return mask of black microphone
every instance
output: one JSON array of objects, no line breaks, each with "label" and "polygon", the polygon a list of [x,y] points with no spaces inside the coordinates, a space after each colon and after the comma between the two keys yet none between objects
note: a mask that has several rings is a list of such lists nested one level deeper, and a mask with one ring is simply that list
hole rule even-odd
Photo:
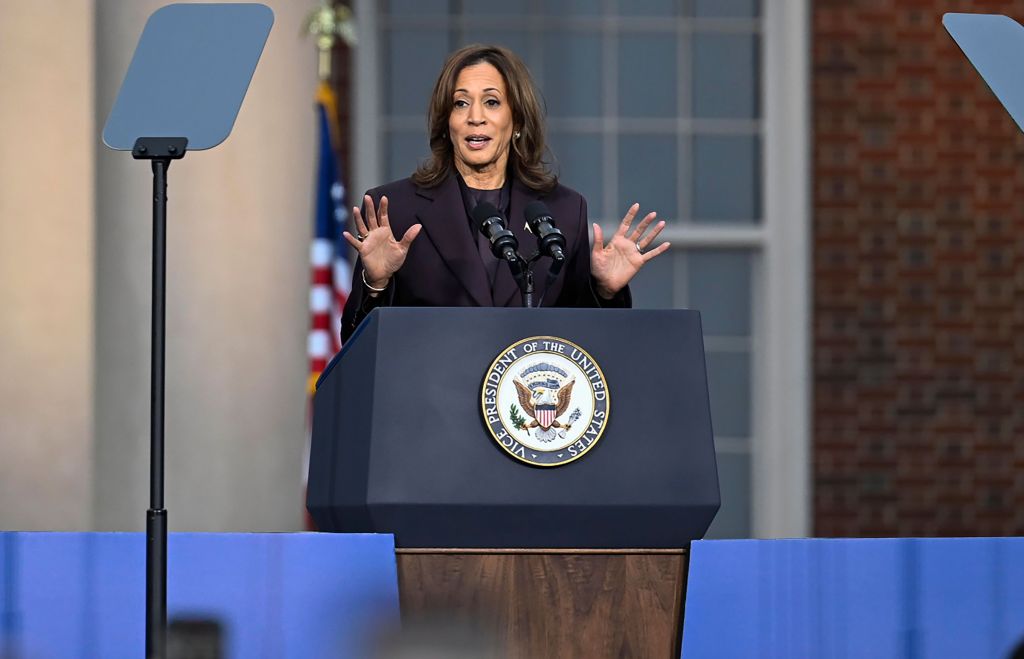
[{"label": "black microphone", "polygon": [[565,258],[564,252],[566,245],[566,239],[560,230],[556,228],[554,220],[545,204],[540,201],[533,201],[527,205],[524,211],[527,223],[532,233],[536,236],[541,254],[550,256],[555,262],[562,262]]},{"label": "black microphone", "polygon": [[474,228],[482,234],[490,243],[492,253],[498,258],[513,263],[518,261],[517,251],[518,247],[518,241],[516,237],[507,227],[507,221],[498,209],[488,202],[481,202],[471,212]]}]

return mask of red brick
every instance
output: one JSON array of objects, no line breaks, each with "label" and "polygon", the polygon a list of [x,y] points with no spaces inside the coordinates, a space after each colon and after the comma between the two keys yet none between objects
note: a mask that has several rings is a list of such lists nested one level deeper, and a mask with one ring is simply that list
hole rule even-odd
[{"label": "red brick", "polygon": [[1024,468],[1024,375],[1024,300],[1024,220],[1018,207],[1024,191],[1024,137],[940,25],[944,11],[995,12],[1024,18],[1024,1],[832,0],[813,3],[812,67],[814,206],[814,532],[824,536],[1014,535],[1024,533],[1024,479],[1013,477]]}]

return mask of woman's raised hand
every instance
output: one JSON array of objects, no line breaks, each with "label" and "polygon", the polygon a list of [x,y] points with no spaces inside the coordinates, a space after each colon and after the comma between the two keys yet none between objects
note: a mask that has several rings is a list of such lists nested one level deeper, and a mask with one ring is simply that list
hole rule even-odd
[{"label": "woman's raised hand", "polygon": [[372,198],[366,194],[364,201],[367,216],[365,221],[358,206],[353,208],[355,227],[358,235],[354,236],[347,231],[343,232],[344,238],[359,254],[365,274],[365,281],[371,288],[385,288],[390,279],[403,265],[408,253],[409,247],[422,228],[422,224],[414,224],[408,229],[400,240],[396,241],[388,220],[388,200],[386,196],[381,197],[379,212],[376,211]]},{"label": "woman's raised hand", "polygon": [[618,228],[607,244],[603,243],[603,234],[599,225],[594,224],[594,242],[591,255],[591,274],[595,280],[598,294],[607,299],[611,298],[627,285],[645,263],[666,251],[671,245],[666,241],[650,251],[646,251],[665,226],[665,221],[659,221],[652,231],[644,235],[656,216],[655,212],[650,213],[630,232],[631,225],[639,210],[639,203],[634,203],[628,210]]}]

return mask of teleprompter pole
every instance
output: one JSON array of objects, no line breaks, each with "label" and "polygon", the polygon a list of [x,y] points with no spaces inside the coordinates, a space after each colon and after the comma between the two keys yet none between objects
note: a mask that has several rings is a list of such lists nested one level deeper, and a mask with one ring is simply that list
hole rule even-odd
[{"label": "teleprompter pole", "polygon": [[166,235],[167,175],[171,160],[183,157],[187,146],[186,138],[139,138],[133,149],[133,158],[151,160],[153,176],[153,211],[152,294],[151,346],[150,506],[147,512],[146,535],[146,658],[151,659],[164,659],[166,655],[167,608],[167,512],[164,507],[164,417],[165,383]]}]

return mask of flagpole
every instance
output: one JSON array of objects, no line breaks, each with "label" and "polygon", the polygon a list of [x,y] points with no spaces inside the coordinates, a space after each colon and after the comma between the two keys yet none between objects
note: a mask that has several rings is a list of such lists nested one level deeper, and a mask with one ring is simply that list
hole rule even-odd
[{"label": "flagpole", "polygon": [[[335,205],[334,214],[345,211],[343,205],[339,206],[343,193],[338,192],[335,199],[333,187],[338,180],[323,181],[324,158],[334,161],[339,144],[337,132],[338,115],[337,107],[331,87],[333,50],[339,39],[350,48],[356,45],[355,25],[351,8],[341,4],[335,5],[332,0],[321,0],[319,6],[309,14],[305,24],[305,32],[314,37],[318,53],[318,88],[315,94],[318,117],[327,119],[321,129],[330,135],[326,148],[321,142],[317,204],[323,203],[319,197],[329,193]],[[309,355],[310,374],[307,383],[307,408],[306,431],[302,478],[305,490],[309,472],[312,412],[312,403],[317,381],[327,362],[338,348],[337,339],[324,341],[324,327],[330,328],[333,315],[333,308],[323,309],[311,304],[311,320],[307,351]],[[328,282],[333,294],[337,289],[334,268],[338,262],[336,250],[345,250],[333,240],[332,256],[324,262],[318,261],[313,255],[323,251],[316,248],[331,232],[321,235],[319,218],[314,224],[313,247],[310,254],[314,282]],[[305,529],[314,532],[316,527],[309,512],[305,510]],[[340,240],[340,228],[337,235]]]}]

